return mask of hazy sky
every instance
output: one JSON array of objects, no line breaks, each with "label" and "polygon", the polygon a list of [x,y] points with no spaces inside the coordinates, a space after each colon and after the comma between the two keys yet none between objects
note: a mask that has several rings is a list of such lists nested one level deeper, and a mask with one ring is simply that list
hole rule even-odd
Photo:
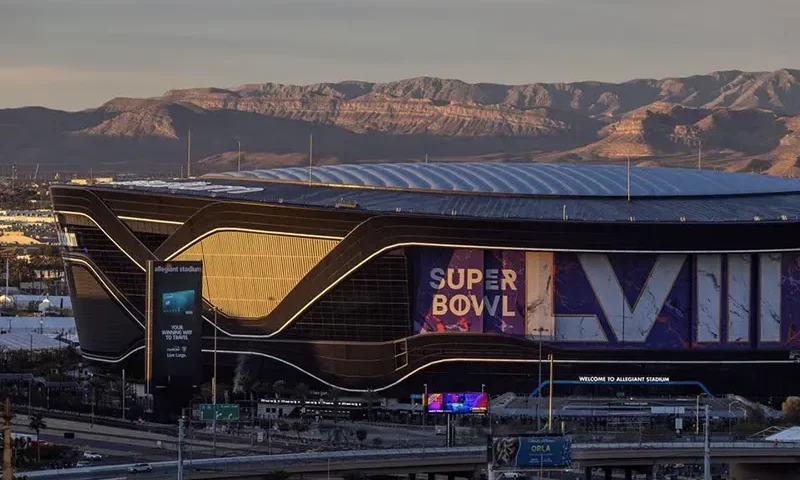
[{"label": "hazy sky", "polygon": [[386,81],[424,75],[457,78],[472,82],[523,83],[540,81],[607,80],[687,75],[723,69],[762,70],[800,67],[800,0],[160,0],[0,0],[0,108],[35,105],[74,110],[96,106],[115,96],[156,96],[171,88],[211,86],[227,87],[257,82],[310,83],[351,79]]}]

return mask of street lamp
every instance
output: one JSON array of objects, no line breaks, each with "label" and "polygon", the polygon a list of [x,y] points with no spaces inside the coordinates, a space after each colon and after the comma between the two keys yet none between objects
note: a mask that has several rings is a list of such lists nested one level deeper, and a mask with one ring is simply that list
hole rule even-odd
[{"label": "street lamp", "polygon": [[700,398],[707,395],[705,392],[704,392],[697,395],[696,398],[695,420],[697,421],[695,423],[696,427],[696,435],[699,435],[700,431]]},{"label": "street lamp", "polygon": [[[538,383],[537,388],[542,385],[542,337],[544,332],[548,332],[550,330],[541,326],[533,330],[538,333]],[[541,394],[541,390],[540,390],[536,400],[537,402],[536,407],[537,427],[537,431],[541,429],[540,406]]]}]

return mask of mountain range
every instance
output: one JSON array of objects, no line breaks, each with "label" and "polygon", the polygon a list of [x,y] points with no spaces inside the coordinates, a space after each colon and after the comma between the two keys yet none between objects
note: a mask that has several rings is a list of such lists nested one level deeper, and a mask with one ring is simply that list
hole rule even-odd
[{"label": "mountain range", "polygon": [[470,84],[457,80],[423,77],[384,83],[353,81],[298,86],[271,83],[249,84],[230,89],[216,87],[172,90],[156,98],[114,98],[99,107],[73,113],[37,107],[0,110],[0,164],[31,169],[40,163],[43,171],[80,172],[124,172],[178,174],[186,163],[189,131],[193,174],[236,169],[240,144],[242,169],[308,164],[310,138],[313,133],[313,164],[378,162],[475,160],[589,163],[621,163],[630,159],[635,166],[696,166],[699,160],[703,168],[794,176],[800,167],[800,70],[784,69],[770,72],[722,71],[682,78],[642,79],[618,83],[588,81],[567,83],[535,83],[522,85]]}]

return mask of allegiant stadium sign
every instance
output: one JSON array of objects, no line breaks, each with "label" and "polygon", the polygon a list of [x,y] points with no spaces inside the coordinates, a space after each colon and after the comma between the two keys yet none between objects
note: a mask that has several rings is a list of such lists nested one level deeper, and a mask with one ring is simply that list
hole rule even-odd
[{"label": "allegiant stadium sign", "polygon": [[242,194],[260,192],[265,189],[257,187],[247,187],[231,185],[215,185],[209,182],[200,181],[192,182],[174,182],[154,180],[137,180],[131,181],[112,182],[108,185],[151,188],[156,189],[164,189],[172,191],[199,191],[211,193]]}]

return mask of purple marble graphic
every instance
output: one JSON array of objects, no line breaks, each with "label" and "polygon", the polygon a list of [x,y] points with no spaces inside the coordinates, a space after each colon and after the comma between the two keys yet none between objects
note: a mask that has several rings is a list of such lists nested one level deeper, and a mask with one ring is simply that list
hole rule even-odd
[{"label": "purple marble graphic", "polygon": [[484,254],[483,250],[463,249],[418,249],[413,252],[412,260],[413,282],[412,287],[415,301],[412,319],[415,333],[443,332],[483,332],[484,280]]},{"label": "purple marble graphic", "polygon": [[[487,332],[491,332],[517,336],[525,336],[525,253],[521,251],[508,251],[493,250],[485,252],[485,268],[484,297],[487,304],[496,305],[496,308],[484,308],[484,325]],[[498,277],[505,280],[503,283],[492,279]]]},{"label": "purple marble graphic", "polygon": [[[602,272],[586,272],[576,253],[556,253],[555,259],[554,315],[583,316],[597,316],[602,329],[609,341],[599,345],[651,348],[689,348],[691,339],[691,293],[692,283],[688,262],[684,262],[672,285],[656,284],[650,279],[657,262],[656,255],[608,255],[608,261],[616,278],[601,278],[595,280],[607,284],[612,291],[621,289],[622,296],[599,299],[587,275],[601,276]],[[640,335],[647,335],[644,342],[629,341],[631,334],[625,328],[633,329],[633,315],[624,316],[626,311],[637,311],[639,300],[643,295],[653,295],[657,288],[666,288],[669,292],[660,310],[652,320],[652,328],[647,332],[635,332]],[[605,310],[622,312],[623,317],[615,320],[623,326],[615,331]],[[582,343],[580,338],[570,338],[569,342]],[[587,338],[593,347],[599,346],[595,340]],[[620,304],[624,301],[628,303],[627,308]]]},{"label": "purple marble graphic", "polygon": [[781,292],[781,344],[785,346],[795,348],[800,346],[800,254],[790,253],[784,253],[782,259]]}]

